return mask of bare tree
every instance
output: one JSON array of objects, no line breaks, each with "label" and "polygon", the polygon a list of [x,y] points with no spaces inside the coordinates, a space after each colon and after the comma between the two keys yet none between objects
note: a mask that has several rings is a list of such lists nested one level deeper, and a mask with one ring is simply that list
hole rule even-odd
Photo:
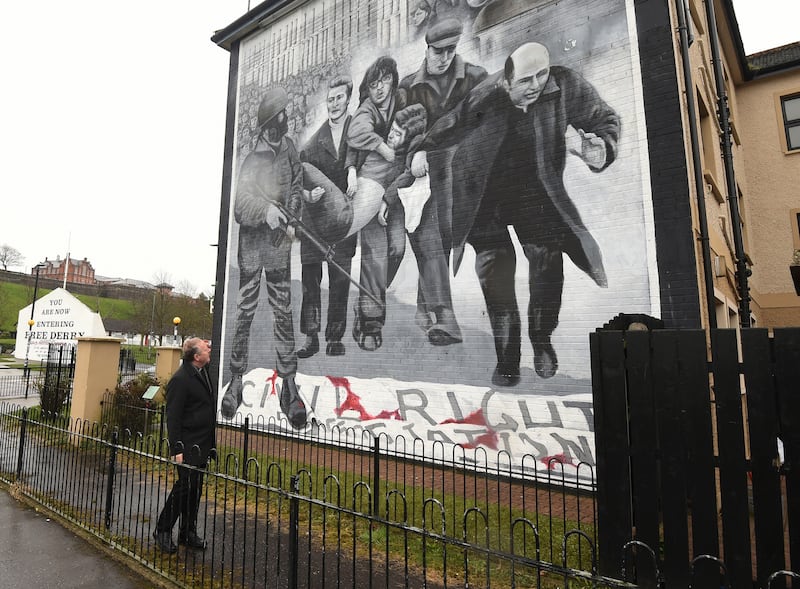
[{"label": "bare tree", "polygon": [[0,245],[0,264],[3,268],[3,270],[7,270],[9,266],[14,267],[22,264],[24,258],[20,252],[7,244]]},{"label": "bare tree", "polygon": [[192,298],[196,298],[197,294],[197,287],[188,280],[185,279],[180,281],[175,289],[175,292],[182,295],[185,295]]},{"label": "bare tree", "polygon": [[169,285],[170,289],[174,288],[171,275],[167,272],[163,270],[159,270],[159,271],[153,274],[154,285],[158,288]]}]

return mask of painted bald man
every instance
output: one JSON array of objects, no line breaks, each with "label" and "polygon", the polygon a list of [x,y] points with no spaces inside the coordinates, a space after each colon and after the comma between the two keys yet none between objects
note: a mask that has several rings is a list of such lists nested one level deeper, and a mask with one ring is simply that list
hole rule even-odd
[{"label": "painted bald man", "polygon": [[601,172],[616,158],[620,124],[619,116],[579,74],[565,67],[551,66],[547,49],[537,42],[521,45],[507,58],[504,68],[474,88],[460,105],[439,119],[427,134],[420,149],[430,150],[458,144],[452,166],[454,270],[458,271],[466,242],[476,251],[476,272],[480,281],[494,335],[497,361],[492,381],[496,386],[514,386],[520,381],[521,321],[514,286],[516,258],[508,226],[513,226],[528,262],[529,276],[528,329],[534,352],[534,369],[541,378],[551,378],[558,370],[558,358],[550,339],[558,323],[563,289],[563,257],[564,253],[600,287],[608,286],[600,248],[581,220],[578,210],[565,189],[563,177],[567,152],[567,127],[573,127],[577,141],[568,151],[581,158],[592,171]]}]

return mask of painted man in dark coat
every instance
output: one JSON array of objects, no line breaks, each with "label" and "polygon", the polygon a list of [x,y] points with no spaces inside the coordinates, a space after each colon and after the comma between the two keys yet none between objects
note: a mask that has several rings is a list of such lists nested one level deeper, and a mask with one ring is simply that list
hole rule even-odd
[{"label": "painted man in dark coat", "polygon": [[[346,137],[351,118],[347,110],[353,87],[352,81],[345,77],[337,77],[330,81],[326,102],[328,118],[307,142],[300,153],[301,160],[317,168],[343,192],[347,192],[348,173],[345,164],[347,149]],[[345,347],[341,340],[346,328],[347,305],[350,282],[344,271],[349,273],[358,237],[354,234],[335,244],[332,258],[343,269],[339,270],[328,264],[329,295],[325,337],[327,342],[326,355],[338,356],[345,354]],[[303,359],[314,355],[319,349],[318,333],[321,327],[321,294],[322,264],[326,255],[301,234],[301,251],[303,298],[300,323],[301,332],[307,336],[306,342],[298,351],[298,356]],[[324,232],[325,225],[332,220],[316,218],[305,204],[303,210],[303,222],[319,235]]]},{"label": "painted man in dark coat", "polygon": [[563,176],[567,151],[566,138],[569,126],[576,132],[578,148],[570,150],[596,172],[604,170],[616,157],[620,123],[617,113],[602,100],[592,85],[568,68],[550,65],[547,49],[538,43],[526,43],[513,52],[506,61],[505,70],[489,77],[474,89],[459,107],[439,119],[421,145],[428,150],[458,142],[458,149],[453,160],[453,217],[454,271],[459,269],[465,243],[472,245],[476,253],[476,271],[482,287],[495,341],[498,362],[491,381],[498,386],[513,386],[519,382],[520,367],[521,323],[514,285],[516,258],[508,226],[513,225],[529,264],[529,335],[534,349],[534,367],[539,377],[550,378],[557,372],[558,360],[550,338],[558,323],[563,287],[563,253],[600,286],[608,286],[600,248],[585,226],[564,185]]},{"label": "painted man in dark coat", "polygon": [[234,216],[239,226],[238,250],[239,288],[235,325],[230,360],[231,382],[222,399],[221,412],[225,418],[232,419],[241,404],[243,387],[242,377],[248,366],[250,331],[258,303],[262,273],[266,277],[267,296],[273,317],[273,336],[276,353],[276,371],[282,382],[280,406],[292,425],[298,429],[306,424],[306,411],[295,384],[297,364],[292,314],[290,256],[291,239],[286,235],[288,218],[274,203],[281,204],[291,217],[299,217],[303,195],[303,173],[302,164],[293,142],[287,137],[288,121],[285,110],[290,98],[283,88],[276,87],[266,93],[258,109],[259,138],[256,149],[246,157],[239,174],[234,205]]},{"label": "painted man in dark coat", "polygon": [[[430,153],[430,164],[425,171],[430,173],[431,197],[423,208],[419,226],[408,236],[417,260],[419,273],[416,320],[433,345],[444,345],[461,342],[462,337],[452,306],[448,263],[451,240],[451,224],[450,161],[454,152],[453,148]],[[406,104],[420,104],[426,109],[429,126],[456,106],[488,74],[484,68],[466,62],[455,52],[464,27],[458,19],[445,18],[432,25],[425,35],[427,46],[425,57],[418,71],[403,78],[398,86],[406,92]]]},{"label": "painted man in dark coat", "polygon": [[[171,456],[178,467],[177,472],[178,476],[159,516],[153,535],[160,550],[167,553],[174,553],[176,549],[172,539],[172,530],[176,522],[180,519],[179,543],[198,549],[204,549],[207,542],[197,534],[197,519],[203,481],[203,470],[215,445],[216,395],[206,367],[210,359],[210,348],[207,342],[198,338],[190,338],[183,343],[183,362],[166,385],[166,417]],[[181,465],[190,465],[193,469]]]}]

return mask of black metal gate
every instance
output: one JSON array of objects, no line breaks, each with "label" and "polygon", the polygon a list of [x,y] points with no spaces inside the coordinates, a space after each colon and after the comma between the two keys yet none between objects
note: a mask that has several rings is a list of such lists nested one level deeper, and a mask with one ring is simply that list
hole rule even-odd
[{"label": "black metal gate", "polygon": [[[591,334],[591,345],[597,457],[600,572],[618,570],[619,556],[614,548],[633,538],[654,549],[654,558],[641,552],[637,561],[638,581],[642,587],[657,587],[656,568],[660,569],[670,586],[752,588],[755,580],[764,588],[771,573],[800,564],[800,443],[800,329],[776,329],[772,337],[766,329],[685,331],[610,331]],[[772,581],[771,587],[787,587],[783,576]]]},{"label": "black metal gate", "polygon": [[42,379],[38,387],[40,393],[42,410],[46,412],[57,413],[64,407],[68,407],[71,401],[73,380],[74,380],[76,359],[76,346],[72,344],[49,344],[47,358]]}]

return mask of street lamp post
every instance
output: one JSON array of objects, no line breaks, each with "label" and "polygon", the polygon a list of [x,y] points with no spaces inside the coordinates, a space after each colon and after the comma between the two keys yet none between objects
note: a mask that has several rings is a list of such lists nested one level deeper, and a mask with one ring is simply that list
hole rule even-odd
[{"label": "street lamp post", "polygon": [[176,342],[177,344],[178,338],[178,326],[181,322],[181,318],[177,316],[173,318],[174,330],[174,342]]},{"label": "street lamp post", "polygon": [[26,379],[25,398],[28,398],[29,384],[30,379],[29,356],[30,344],[32,336],[32,330],[35,323],[34,318],[35,304],[38,291],[39,273],[42,266],[41,264],[37,264],[34,268],[35,272],[35,280],[34,289],[31,307],[31,315],[28,322],[29,330],[27,340],[25,361],[24,368],[24,372]]},{"label": "street lamp post", "polygon": [[31,332],[35,322],[33,319],[28,320],[29,331],[27,339],[26,352],[25,364],[24,371],[26,378],[25,397],[27,400],[29,391],[30,372],[28,364],[29,351],[32,333]]},{"label": "street lamp post", "polygon": [[151,314],[149,336],[149,345],[151,348],[153,344],[152,342],[154,335],[154,314],[156,299],[156,289],[153,293],[153,298],[151,310]]}]

